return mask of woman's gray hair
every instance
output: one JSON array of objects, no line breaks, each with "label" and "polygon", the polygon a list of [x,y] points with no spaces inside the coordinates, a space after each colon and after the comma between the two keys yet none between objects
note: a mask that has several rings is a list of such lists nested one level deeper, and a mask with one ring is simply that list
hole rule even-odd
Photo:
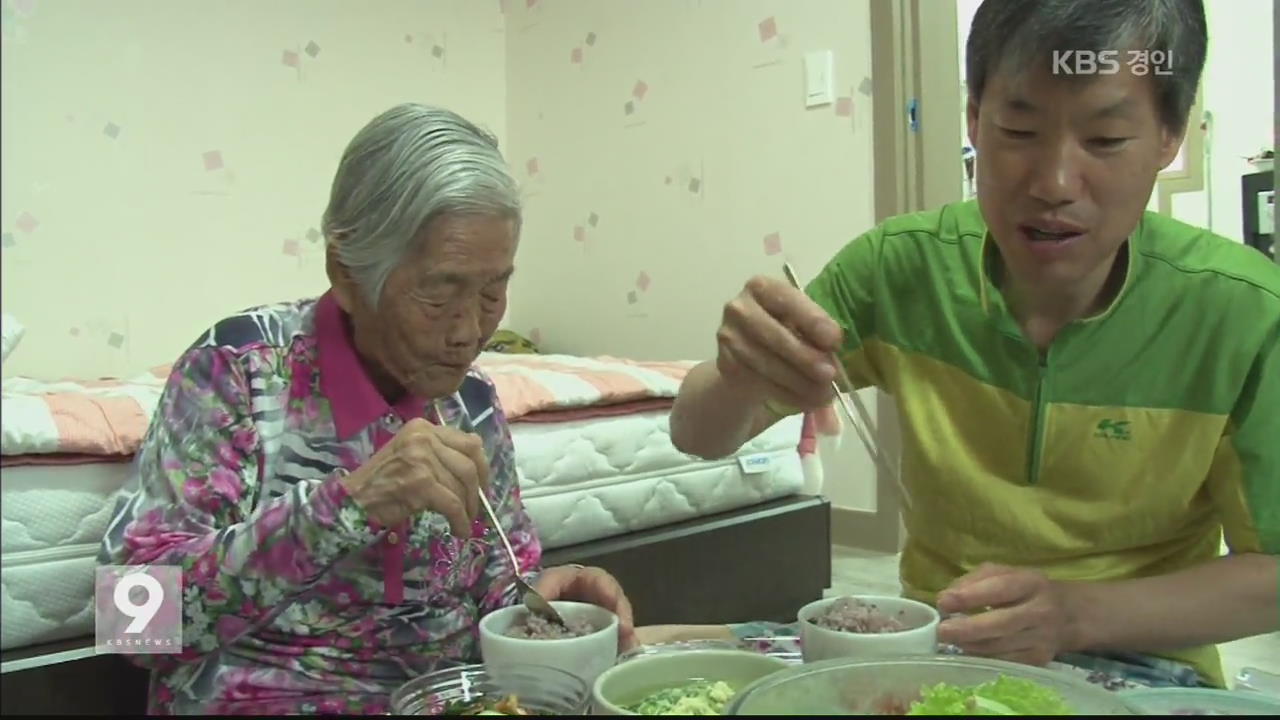
[{"label": "woman's gray hair", "polygon": [[1171,130],[1183,132],[1196,95],[1206,57],[1207,25],[1202,0],[985,0],[975,13],[966,47],[966,73],[972,99],[978,103],[992,74],[1007,68],[1018,72],[1035,66],[1037,59],[1048,65],[1053,51],[1117,51],[1119,63],[1128,64],[1132,58],[1124,50],[1159,52],[1168,60],[1169,74],[1154,74],[1154,67],[1147,68],[1155,84],[1160,120]]},{"label": "woman's gray hair", "polygon": [[522,213],[517,182],[510,174],[494,136],[450,110],[407,102],[381,113],[360,130],[346,148],[336,172],[321,226],[327,243],[335,245],[339,260],[349,271],[372,307],[378,307],[384,285],[392,270],[415,249],[415,242],[426,225],[444,213],[494,215],[514,220],[518,234]]}]

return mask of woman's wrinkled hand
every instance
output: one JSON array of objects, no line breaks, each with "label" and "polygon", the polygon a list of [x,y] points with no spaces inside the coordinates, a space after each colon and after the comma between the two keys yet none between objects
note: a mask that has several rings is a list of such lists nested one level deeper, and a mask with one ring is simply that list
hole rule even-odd
[{"label": "woman's wrinkled hand", "polygon": [[630,602],[618,581],[609,573],[601,568],[570,566],[560,566],[547,569],[541,573],[534,587],[547,601],[562,600],[576,601],[593,604],[613,612],[619,619],[619,651],[627,651],[636,645],[633,611]]},{"label": "woman's wrinkled hand", "polygon": [[342,480],[353,500],[362,507],[372,520],[385,527],[394,526],[424,511],[434,511],[446,517],[454,536],[470,539],[472,523],[480,510],[479,492],[489,488],[489,469],[481,438],[477,435],[433,424],[422,418],[415,418],[404,425],[395,436],[363,465]]}]

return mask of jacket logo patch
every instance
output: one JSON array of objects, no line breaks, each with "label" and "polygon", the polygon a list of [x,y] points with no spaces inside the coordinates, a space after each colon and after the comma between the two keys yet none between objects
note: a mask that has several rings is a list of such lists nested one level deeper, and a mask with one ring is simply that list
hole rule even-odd
[{"label": "jacket logo patch", "polygon": [[1131,440],[1130,421],[1120,421],[1107,419],[1103,419],[1098,423],[1095,433],[1095,437],[1112,440],[1126,440]]}]

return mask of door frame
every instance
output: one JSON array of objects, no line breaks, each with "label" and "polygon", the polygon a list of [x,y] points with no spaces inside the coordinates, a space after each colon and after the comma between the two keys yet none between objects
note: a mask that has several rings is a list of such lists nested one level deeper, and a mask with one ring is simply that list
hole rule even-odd
[{"label": "door frame", "polygon": [[[900,214],[924,210],[963,199],[963,181],[961,149],[961,97],[956,6],[945,0],[870,0],[873,120],[874,208],[876,224]],[[877,466],[875,470],[875,510],[833,508],[832,535],[835,544],[882,552],[900,552],[906,536],[901,517],[902,504],[896,482]],[[884,452],[900,458],[902,445],[898,410],[891,396],[879,390],[876,405],[878,439]],[[921,8],[927,2],[927,21]]]},{"label": "door frame", "polygon": [[[962,199],[962,157],[956,140],[961,137],[961,97],[956,6],[945,0],[870,0],[875,188],[875,211],[877,223],[898,214],[929,209]],[[916,121],[913,130],[910,115],[913,101]],[[928,3],[927,23],[921,5]]]},{"label": "door frame", "polygon": [[1204,137],[1205,133],[1204,90],[1202,85],[1197,90],[1195,101],[1189,112],[1182,150],[1184,160],[1181,168],[1163,171],[1157,174],[1155,191],[1157,203],[1157,213],[1172,216],[1172,198],[1174,194],[1205,191],[1205,168]]}]

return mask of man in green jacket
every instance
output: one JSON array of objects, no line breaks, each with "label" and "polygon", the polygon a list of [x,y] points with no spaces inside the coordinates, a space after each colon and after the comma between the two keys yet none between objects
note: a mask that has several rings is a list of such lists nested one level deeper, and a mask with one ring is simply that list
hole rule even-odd
[{"label": "man in green jacket", "polygon": [[801,293],[778,277],[755,277],[724,309],[716,360],[696,367],[683,386],[670,423],[679,448],[705,458],[728,455],[785,414],[829,406],[835,355],[858,387],[877,386],[895,398],[902,417],[901,479],[912,501],[903,518],[908,534],[899,569],[905,595],[935,603],[946,616],[939,638],[969,653],[1041,665],[1057,658],[1105,657],[1134,666],[1192,669],[1198,682],[1222,686],[1224,678],[1215,644],[1280,629],[1280,269],[1256,250],[1145,209],[1158,173],[1172,162],[1185,135],[1205,56],[1206,28],[1202,0],[987,0],[976,14],[967,47],[970,139],[977,152],[977,200],[890,219],[845,246]]}]

